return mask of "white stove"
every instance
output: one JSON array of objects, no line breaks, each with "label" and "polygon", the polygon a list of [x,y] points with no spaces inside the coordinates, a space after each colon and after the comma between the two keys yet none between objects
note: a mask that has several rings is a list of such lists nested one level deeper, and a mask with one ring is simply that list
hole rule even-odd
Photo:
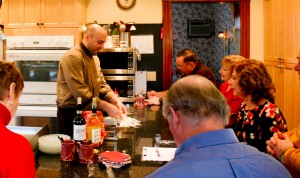
[{"label": "white stove", "polygon": [[67,50],[74,46],[74,36],[7,36],[6,44],[7,42],[6,59],[9,61],[15,61],[22,74],[24,79],[24,87],[20,99],[20,103],[17,111],[16,116],[51,117],[56,117],[57,113],[56,100],[56,80],[58,69],[59,60]]}]

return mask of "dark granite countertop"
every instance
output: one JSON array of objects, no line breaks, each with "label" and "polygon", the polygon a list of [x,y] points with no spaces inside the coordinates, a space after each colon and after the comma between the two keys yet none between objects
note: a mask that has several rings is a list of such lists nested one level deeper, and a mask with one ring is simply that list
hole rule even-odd
[{"label": "dark granite countertop", "polygon": [[114,177],[135,178],[144,177],[152,172],[166,163],[167,162],[149,161],[141,161],[142,147],[150,147],[154,146],[154,135],[158,133],[161,134],[163,140],[173,140],[172,136],[169,130],[167,120],[163,118],[162,111],[160,106],[148,106],[144,109],[139,109],[131,106],[128,116],[141,121],[141,126],[137,128],[132,127],[118,128],[118,141],[105,140],[99,151],[99,152],[116,150],[130,155],[133,162],[118,169],[114,168],[107,170],[104,164],[97,162],[91,165],[80,164],[77,160],[70,162],[66,162],[60,161],[59,156],[61,155],[52,155],[39,152],[36,157],[37,165],[36,177],[64,177],[68,178],[75,177],[113,177],[108,174],[112,169]]}]

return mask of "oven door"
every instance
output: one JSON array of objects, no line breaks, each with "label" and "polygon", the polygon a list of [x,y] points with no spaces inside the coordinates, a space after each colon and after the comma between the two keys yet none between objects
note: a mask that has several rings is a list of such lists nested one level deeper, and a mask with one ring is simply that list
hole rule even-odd
[{"label": "oven door", "polygon": [[23,76],[24,80],[24,88],[21,96],[19,102],[19,106],[17,111],[16,116],[24,116],[47,117],[56,117],[57,110],[56,101],[57,96],[56,92],[56,82],[58,70],[59,60],[64,54],[67,50],[6,50],[6,58],[8,61],[15,62],[20,70]]},{"label": "oven door", "polygon": [[124,102],[133,102],[133,98],[135,91],[135,85],[134,87],[135,81],[135,77],[133,76],[104,76],[104,77],[106,81],[110,86],[113,90],[117,90],[121,101]]},{"label": "oven door", "polygon": [[20,61],[15,61],[24,79],[24,87],[23,94],[56,94],[56,84],[58,69],[59,61],[36,61],[18,60]]},{"label": "oven door", "polygon": [[57,111],[56,100],[57,96],[56,91],[56,84],[59,62],[61,58],[67,51],[69,49],[74,46],[74,36],[7,36],[6,45],[6,61],[16,62],[16,63],[22,74],[24,79],[24,87],[19,102],[19,106],[16,113],[14,121],[10,124],[29,126],[39,126],[47,123],[52,131],[55,133]]},{"label": "oven door", "polygon": [[52,95],[56,95],[56,82],[58,70],[59,60],[67,50],[7,50],[6,53],[7,61],[15,61],[22,74],[24,79],[24,88],[22,94],[33,94],[37,95],[41,94]]}]

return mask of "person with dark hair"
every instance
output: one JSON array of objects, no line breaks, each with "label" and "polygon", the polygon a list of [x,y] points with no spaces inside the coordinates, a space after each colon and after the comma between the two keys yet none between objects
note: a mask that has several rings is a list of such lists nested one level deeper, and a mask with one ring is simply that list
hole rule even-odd
[{"label": "person with dark hair", "polygon": [[260,61],[252,59],[248,59],[250,60],[245,60],[236,65],[233,71],[231,79],[229,81],[230,86],[233,90],[234,95],[238,96],[244,99],[244,101],[238,111],[237,116],[237,123],[234,127],[237,136],[240,141],[245,142],[250,145],[255,147],[262,152],[266,152],[266,141],[272,137],[273,133],[280,131],[283,132],[287,131],[286,121],[282,113],[279,108],[275,105],[274,100],[274,96],[275,88],[264,64]]},{"label": "person with dark hair", "polygon": [[[295,178],[300,176],[300,125],[298,125],[298,127],[288,132],[283,133],[281,132],[274,133],[272,137],[266,142],[267,146],[267,150],[269,154],[280,160],[280,162],[286,166],[286,167]],[[300,80],[300,49],[297,57],[298,61],[298,63],[294,68],[294,70],[298,72],[299,78]]]},{"label": "person with dark hair", "polygon": [[104,46],[107,35],[106,31],[98,24],[93,23],[89,25],[84,33],[81,43],[68,50],[62,57],[59,63],[57,82],[57,105],[58,109],[57,113],[58,127],[58,133],[66,134],[72,137],[73,135],[73,120],[77,114],[76,115],[77,105],[77,97],[82,97],[82,103],[85,110],[91,109],[92,98],[96,96],[97,104],[97,109],[100,109],[106,112],[111,118],[121,118],[121,114],[128,114],[125,106],[121,101],[114,93],[104,78],[103,74],[101,71],[99,58],[96,56]]},{"label": "person with dark hair", "polygon": [[184,77],[188,75],[192,75],[197,74],[195,75],[200,75],[208,79],[216,85],[216,80],[215,76],[210,68],[202,63],[199,59],[197,55],[193,50],[189,49],[183,49],[177,53],[176,58],[177,69],[180,73],[182,77]]},{"label": "person with dark hair", "polygon": [[146,177],[149,178],[167,178],[171,177],[204,178],[210,177],[217,178],[222,177],[226,178],[237,177],[249,178],[258,177],[271,177],[286,178],[291,177],[289,173],[284,166],[271,156],[261,152],[255,148],[244,143],[239,142],[233,130],[224,128],[228,121],[229,109],[226,99],[213,83],[206,78],[198,75],[190,75],[175,82],[170,88],[163,102],[163,116],[167,119],[171,133],[177,146],[174,158],[169,162]]},{"label": "person with dark hair", "polygon": [[[207,66],[200,61],[197,55],[193,50],[189,49],[182,49],[177,53],[176,58],[177,70],[181,75],[181,77],[183,77],[196,74],[196,75],[200,75],[208,79],[213,83],[216,85],[216,78],[212,70]],[[165,91],[157,92],[153,90],[147,92],[147,95],[150,99],[154,96],[158,98],[164,98],[167,92],[167,90]]]},{"label": "person with dark hair", "polygon": [[16,112],[19,105],[19,99],[24,86],[23,78],[15,63],[6,62],[0,61],[0,126],[0,177],[7,178],[13,178],[22,177],[35,178],[35,164],[33,151],[29,142],[25,137],[15,133],[11,131],[6,127],[14,116]]}]

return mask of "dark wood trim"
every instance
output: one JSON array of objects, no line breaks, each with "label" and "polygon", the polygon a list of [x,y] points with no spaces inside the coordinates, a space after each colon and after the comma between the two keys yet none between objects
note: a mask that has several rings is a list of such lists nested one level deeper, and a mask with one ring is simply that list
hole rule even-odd
[{"label": "dark wood trim", "polygon": [[241,47],[240,45],[241,52],[240,50],[241,55],[247,58],[251,57],[250,56],[250,0],[222,0],[224,1],[216,0],[162,0],[163,4],[163,31],[164,29],[163,36],[163,89],[166,90],[171,86],[172,82],[172,55],[173,53],[172,48],[173,44],[172,37],[172,2],[240,2],[241,29]]},{"label": "dark wood trim", "polygon": [[247,58],[251,57],[250,56],[250,0],[243,0],[240,5],[240,9],[241,27],[241,34],[240,39],[241,37],[240,51],[241,55]]},{"label": "dark wood trim", "polygon": [[163,5],[163,51],[163,90],[166,90],[171,86],[172,82],[172,48],[173,44],[172,35],[172,17],[171,2],[164,2]]}]

